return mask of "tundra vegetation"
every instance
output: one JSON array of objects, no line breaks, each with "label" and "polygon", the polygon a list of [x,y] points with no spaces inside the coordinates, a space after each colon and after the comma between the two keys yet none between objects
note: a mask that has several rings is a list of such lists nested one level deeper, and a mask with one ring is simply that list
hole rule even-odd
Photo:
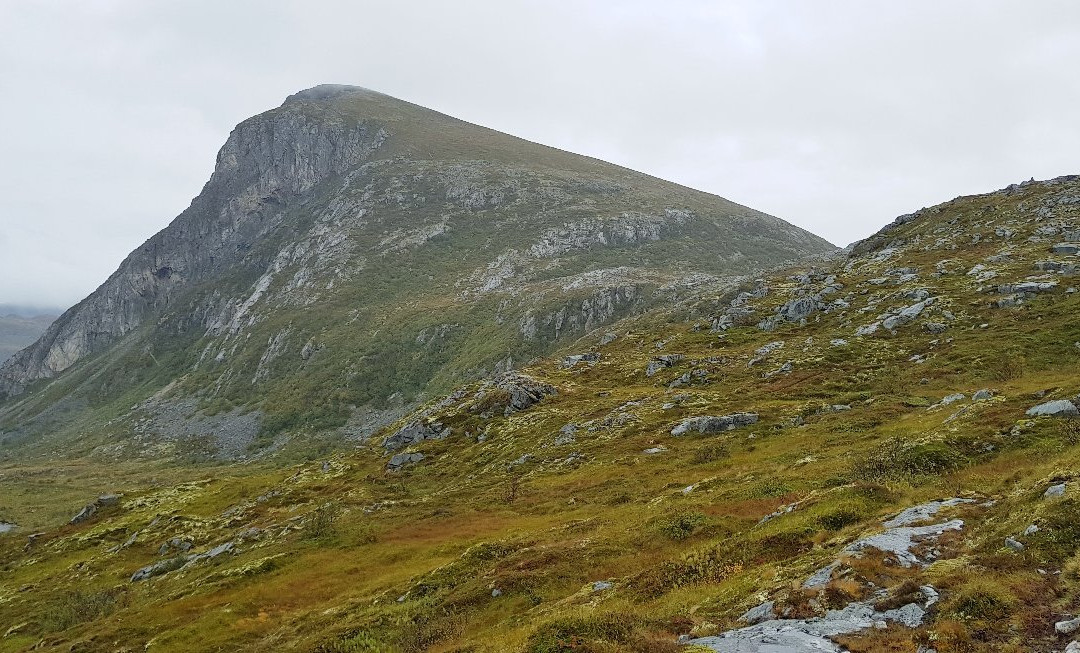
[{"label": "tundra vegetation", "polygon": [[[213,458],[109,458],[107,448],[60,463],[9,459],[0,470],[0,507],[17,529],[0,537],[0,650],[146,651],[271,650],[505,653],[720,650],[716,637],[749,628],[769,629],[777,618],[813,625],[829,611],[868,618],[863,629],[839,630],[822,640],[855,651],[1057,651],[1071,642],[1068,621],[1080,614],[1080,444],[1075,407],[1080,391],[1080,294],[1074,290],[1076,255],[1055,245],[1080,239],[1080,178],[1062,178],[954,200],[904,217],[842,256],[727,284],[706,284],[686,296],[588,333],[498,380],[464,384],[342,451],[298,437],[288,458],[257,457],[242,465]],[[272,428],[313,434],[340,426],[317,412],[267,410],[290,418]],[[121,498],[75,525],[67,522],[83,505],[105,491]],[[282,384],[271,397],[288,405],[307,406],[309,387]],[[96,421],[86,424],[87,438],[119,437]]]}]

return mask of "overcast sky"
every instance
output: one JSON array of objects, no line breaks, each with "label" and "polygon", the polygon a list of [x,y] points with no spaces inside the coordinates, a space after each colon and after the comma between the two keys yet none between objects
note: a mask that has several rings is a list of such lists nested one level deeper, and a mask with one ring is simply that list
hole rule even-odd
[{"label": "overcast sky", "polygon": [[575,0],[287,1],[0,0],[0,303],[69,306],[101,284],[129,251],[169,223],[196,195],[212,170],[215,153],[237,121],[280,104],[290,92],[325,82],[361,85],[522,137],[608,160],[713,193],[784,218],[841,245],[868,235],[896,216],[964,194],[988,191],[1021,180],[1080,172],[1080,1],[971,0],[603,1]]}]

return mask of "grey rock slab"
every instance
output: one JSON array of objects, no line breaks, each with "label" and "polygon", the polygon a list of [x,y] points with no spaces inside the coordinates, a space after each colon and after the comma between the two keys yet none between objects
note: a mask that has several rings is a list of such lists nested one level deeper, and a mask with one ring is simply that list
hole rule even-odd
[{"label": "grey rock slab", "polygon": [[946,531],[962,530],[964,524],[963,520],[955,519],[942,523],[918,527],[900,527],[889,529],[882,533],[861,539],[845,547],[844,552],[854,554],[863,552],[869,549],[874,549],[895,555],[902,567],[925,564],[910,550],[921,541],[937,538]]},{"label": "grey rock slab", "polygon": [[1070,401],[1062,399],[1046,402],[1033,407],[1027,410],[1026,414],[1029,416],[1075,416],[1080,415],[1080,409]]},{"label": "grey rock slab", "polygon": [[882,322],[874,322],[857,328],[855,332],[855,336],[863,336],[870,335],[874,333],[882,326]]},{"label": "grey rock slab", "polygon": [[758,421],[758,415],[754,413],[735,413],[730,415],[720,416],[701,416],[686,419],[670,430],[672,436],[680,436],[693,431],[705,434],[722,432],[753,424]]},{"label": "grey rock slab", "polygon": [[1055,623],[1055,632],[1064,635],[1068,635],[1073,633],[1080,629],[1080,617],[1061,621]]},{"label": "grey rock slab", "polygon": [[938,591],[931,585],[920,586],[920,591],[925,599],[924,607],[927,609],[939,601],[940,595]]},{"label": "grey rock slab", "polygon": [[910,603],[898,608],[886,611],[883,614],[886,620],[900,623],[910,628],[914,628],[922,624],[925,617],[925,610],[917,604]]},{"label": "grey rock slab", "polygon": [[599,352],[587,352],[589,353],[571,355],[564,358],[562,362],[562,367],[567,368],[571,368],[583,362],[590,364],[593,364],[599,361],[600,357]]},{"label": "grey rock slab", "polygon": [[916,603],[883,613],[877,612],[867,603],[852,603],[843,609],[830,611],[823,617],[811,619],[789,619],[771,620],[726,632],[720,635],[689,640],[687,644],[704,647],[720,653],[838,653],[845,650],[830,639],[834,636],[853,633],[873,627],[884,621],[918,625],[925,613]]},{"label": "grey rock slab", "polygon": [[773,601],[767,601],[745,612],[739,619],[745,623],[753,625],[766,621],[774,620],[776,616]]},{"label": "grey rock slab", "polygon": [[1066,483],[1061,483],[1050,486],[1043,494],[1043,498],[1055,498],[1063,496],[1066,490]]},{"label": "grey rock slab", "polygon": [[908,525],[929,519],[935,515],[944,507],[951,507],[964,504],[975,503],[973,499],[951,498],[938,501],[933,501],[907,508],[892,518],[882,523],[887,528],[894,528]]},{"label": "grey rock slab", "polygon": [[1006,537],[1004,541],[1005,546],[1011,550],[1018,552],[1023,550],[1025,548],[1023,544],[1017,540],[1011,537]]},{"label": "grey rock slab", "polygon": [[135,572],[130,578],[130,582],[136,582],[148,579],[155,576],[161,575],[180,568],[186,565],[194,556],[188,555],[182,555],[177,557],[159,561],[141,568]]},{"label": "grey rock slab", "polygon": [[443,431],[443,426],[440,422],[426,423],[421,420],[413,420],[391,435],[386,437],[383,444],[384,449],[388,452],[404,448],[428,439],[437,439]]},{"label": "grey rock slab", "polygon": [[914,321],[933,300],[927,299],[913,304],[901,310],[897,315],[889,317],[882,321],[882,326],[891,331]]},{"label": "grey rock slab", "polygon": [[387,465],[388,469],[399,469],[404,466],[422,461],[425,457],[422,453],[416,452],[404,452],[393,455]]},{"label": "grey rock slab", "polygon": [[683,360],[684,356],[681,354],[671,354],[654,357],[649,363],[646,370],[646,376],[651,377],[661,370],[671,367]]},{"label": "grey rock slab", "polygon": [[839,562],[833,562],[818,570],[805,581],[802,586],[805,589],[812,589],[824,586],[831,580],[834,570],[839,567]]}]

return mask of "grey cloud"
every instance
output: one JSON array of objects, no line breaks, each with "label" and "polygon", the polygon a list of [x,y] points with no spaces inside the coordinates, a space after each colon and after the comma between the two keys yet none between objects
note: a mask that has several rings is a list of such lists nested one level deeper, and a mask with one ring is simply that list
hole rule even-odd
[{"label": "grey cloud", "polygon": [[94,289],[131,250],[181,211],[209,175],[216,150],[236,121],[279,104],[288,93],[323,82],[359,84],[536,141],[602,158],[718,194],[779,216],[842,244],[867,235],[896,215],[961,194],[987,191],[1021,179],[1075,173],[1080,142],[1074,107],[1080,105],[1080,79],[1069,70],[1080,57],[1080,5],[1070,0],[1019,3],[995,0],[885,2],[860,0],[710,2],[686,0],[663,3],[628,1],[291,2],[242,0],[170,3],[106,0],[90,3],[0,3],[0,133],[5,151],[0,163],[0,302],[47,305],[70,304]]}]

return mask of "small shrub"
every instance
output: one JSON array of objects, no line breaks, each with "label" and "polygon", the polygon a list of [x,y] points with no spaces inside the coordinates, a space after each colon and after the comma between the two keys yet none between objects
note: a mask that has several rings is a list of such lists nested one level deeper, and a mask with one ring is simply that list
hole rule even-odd
[{"label": "small shrub", "polygon": [[1061,421],[1060,426],[1061,435],[1062,439],[1066,444],[1071,446],[1080,444],[1080,419],[1067,419]]},{"label": "small shrub", "polygon": [[582,653],[597,650],[594,644],[629,644],[633,634],[632,620],[627,616],[619,614],[606,614],[582,618],[562,618],[540,627],[529,638],[525,650],[529,653],[559,653],[565,651],[577,651]]},{"label": "small shrub", "polygon": [[521,484],[522,480],[520,474],[513,474],[507,478],[503,491],[503,502],[508,505],[513,505],[519,497],[521,492]]},{"label": "small shrub", "polygon": [[1000,356],[986,362],[985,367],[988,377],[993,380],[999,382],[1006,382],[1022,377],[1024,372],[1024,364],[1022,358],[1012,355]]},{"label": "small shrub", "polygon": [[922,595],[919,583],[911,579],[907,579],[899,585],[890,590],[887,596],[877,601],[874,605],[874,609],[881,612],[899,608],[907,604],[921,601]]},{"label": "small shrub", "polygon": [[704,514],[697,512],[679,512],[667,518],[662,519],[658,526],[658,530],[667,537],[674,540],[682,540],[691,536],[707,519]]},{"label": "small shrub", "polygon": [[1080,503],[1075,498],[1069,497],[1055,504],[1043,516],[1040,530],[1028,538],[1029,551],[1047,563],[1060,564],[1075,554],[1080,548]]},{"label": "small shrub", "polygon": [[399,652],[399,648],[389,646],[369,632],[364,630],[352,630],[336,636],[333,640],[320,644],[315,648],[313,653],[394,653]]},{"label": "small shrub", "polygon": [[696,449],[693,456],[692,461],[695,464],[705,464],[726,458],[730,455],[728,447],[723,443],[710,443]]},{"label": "small shrub", "polygon": [[898,437],[888,440],[856,460],[852,467],[852,475],[861,480],[873,482],[908,479],[913,477],[925,475],[940,475],[953,471],[961,466],[964,461],[964,457],[943,443],[910,444]]},{"label": "small shrub", "polygon": [[42,616],[42,624],[48,632],[59,632],[79,624],[95,621],[111,614],[124,605],[127,595],[121,588],[95,591],[85,591],[79,590],[66,593],[57,603],[49,607]]},{"label": "small shrub", "polygon": [[962,620],[976,620],[992,622],[1000,622],[1008,618],[1012,612],[1015,600],[1008,588],[1004,588],[985,580],[975,580],[960,588],[950,603],[950,612]]},{"label": "small shrub", "polygon": [[837,531],[841,530],[847,526],[861,522],[864,517],[862,512],[850,506],[841,506],[819,517],[818,521],[826,530],[833,531]]},{"label": "small shrub", "polygon": [[303,532],[304,539],[320,539],[332,536],[337,532],[336,523],[340,515],[340,507],[335,503],[327,503],[320,506],[313,511],[307,520]]},{"label": "small shrub", "polygon": [[749,492],[750,498],[772,498],[782,496],[791,492],[792,488],[780,479],[770,478],[750,488]]}]

